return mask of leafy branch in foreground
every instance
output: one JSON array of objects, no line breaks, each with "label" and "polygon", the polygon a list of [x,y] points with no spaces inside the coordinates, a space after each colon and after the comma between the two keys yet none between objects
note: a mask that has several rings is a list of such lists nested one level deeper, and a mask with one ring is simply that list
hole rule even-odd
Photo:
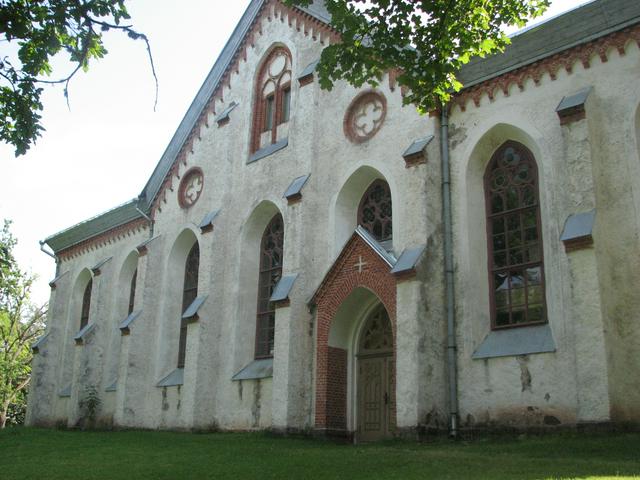
[{"label": "leafy branch in foreground", "polygon": [[25,407],[25,392],[31,377],[31,362],[32,356],[31,345],[42,332],[47,311],[47,305],[37,308],[30,302],[29,297],[34,278],[19,269],[12,252],[16,242],[9,229],[10,223],[6,220],[0,234],[0,429],[5,427],[8,419],[8,414],[12,407],[23,411]]},{"label": "leafy branch in foreground", "polygon": [[[385,73],[394,70],[399,71],[398,84],[406,88],[405,104],[414,104],[422,113],[434,109],[462,87],[456,76],[461,67],[475,56],[483,57],[503,50],[510,41],[503,30],[506,25],[524,26],[528,19],[541,15],[550,4],[549,0],[325,0],[326,7],[332,17],[331,25],[340,35],[340,41],[324,48],[317,70],[321,87],[330,90],[336,81],[345,80],[357,88],[366,83],[377,85]],[[284,0],[287,5],[308,6],[313,0]]]},{"label": "leafy branch in foreground", "polygon": [[[79,70],[88,71],[90,60],[103,58],[108,53],[103,43],[103,33],[112,30],[123,31],[131,39],[145,42],[156,86],[156,103],[158,83],[148,38],[121,21],[130,19],[123,0],[0,0],[0,42],[7,46],[16,46],[13,56],[3,55],[0,59],[0,140],[15,146],[15,156],[22,155],[33,145],[44,129],[41,123],[42,102],[41,95],[45,84],[63,84],[64,96],[68,99],[70,82]],[[51,61],[54,56],[65,51],[72,66],[70,72],[61,78],[52,79],[53,69]]]}]

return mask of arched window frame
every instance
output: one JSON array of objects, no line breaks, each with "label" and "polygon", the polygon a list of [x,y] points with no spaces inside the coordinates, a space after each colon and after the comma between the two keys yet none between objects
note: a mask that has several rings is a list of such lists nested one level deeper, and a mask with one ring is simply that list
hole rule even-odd
[{"label": "arched window frame", "polygon": [[260,262],[258,284],[258,291],[256,321],[255,354],[256,359],[273,357],[273,351],[275,339],[275,308],[269,300],[275,287],[282,276],[282,268],[284,249],[284,222],[281,214],[277,213],[272,218],[263,233],[260,246]]},{"label": "arched window frame", "polygon": [[135,295],[136,291],[137,275],[138,271],[136,267],[131,279],[129,292],[128,315],[129,315],[133,312],[135,304]]},{"label": "arched window frame", "polygon": [[89,322],[90,311],[92,290],[92,280],[91,278],[85,287],[83,294],[81,309],[80,322],[80,330],[87,326]]},{"label": "arched window frame", "polygon": [[191,248],[186,258],[185,263],[183,288],[182,303],[182,307],[180,315],[180,329],[178,351],[178,357],[177,368],[184,368],[186,355],[186,348],[188,328],[188,322],[181,316],[196,298],[198,293],[199,267],[200,254],[198,241]]},{"label": "arched window frame", "polygon": [[[390,187],[386,181],[378,178],[371,183],[363,195],[359,203],[357,223],[364,228],[375,238],[384,245],[390,247],[392,243],[393,233],[392,199]],[[370,220],[365,218],[366,213],[366,209],[371,207],[375,210],[374,214],[374,218]],[[373,199],[373,194],[383,188],[383,197],[379,200]],[[380,232],[376,231],[376,222],[380,223]]]},{"label": "arched window frame", "polygon": [[[291,54],[288,49],[282,46],[278,46],[273,49],[262,62],[256,81],[254,92],[253,125],[251,143],[251,154],[268,145],[261,145],[262,134],[270,131],[269,144],[275,144],[278,139],[278,127],[289,121],[291,109],[292,85]],[[269,68],[274,61],[281,56],[285,57],[285,66],[281,71],[272,74]],[[271,83],[274,90],[269,90]]]},{"label": "arched window frame", "polygon": [[[484,181],[491,319],[491,329],[497,329],[547,323],[547,311],[545,289],[543,243],[540,212],[538,170],[534,155],[523,145],[514,141],[507,141],[496,150],[485,170]],[[506,291],[506,303],[498,295],[498,290]]]}]

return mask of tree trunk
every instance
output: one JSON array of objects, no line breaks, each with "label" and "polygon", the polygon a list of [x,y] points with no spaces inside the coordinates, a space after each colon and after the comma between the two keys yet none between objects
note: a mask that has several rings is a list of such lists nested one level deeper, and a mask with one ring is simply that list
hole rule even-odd
[{"label": "tree trunk", "polygon": [[0,430],[5,428],[7,421],[8,411],[11,404],[12,397],[8,397],[10,398],[5,399],[1,406],[0,415]]}]

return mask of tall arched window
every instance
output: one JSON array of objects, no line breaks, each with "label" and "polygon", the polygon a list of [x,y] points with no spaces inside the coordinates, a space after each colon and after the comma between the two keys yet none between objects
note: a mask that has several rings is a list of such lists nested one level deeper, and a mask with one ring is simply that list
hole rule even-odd
[{"label": "tall arched window", "polygon": [[137,269],[136,269],[133,274],[130,285],[129,297],[128,312],[129,315],[133,312],[134,308],[135,294],[136,290],[137,274]]},{"label": "tall arched window", "polygon": [[546,322],[542,236],[539,201],[537,165],[531,152],[522,144],[509,140],[497,150],[489,163],[484,177],[487,224],[492,327],[497,328]]},{"label": "tall arched window", "polygon": [[375,180],[368,188],[361,200],[358,211],[358,224],[365,228],[371,235],[379,241],[391,243],[392,237],[392,202],[390,189],[388,183],[383,180]]},{"label": "tall arched window", "polygon": [[[199,252],[199,244],[196,242],[192,247],[187,256],[185,268],[181,316],[196,298],[198,291]],[[187,321],[181,318],[178,355],[178,368],[183,368],[185,364],[186,348],[188,326]]]},{"label": "tall arched window", "polygon": [[271,144],[275,143],[283,137],[279,133],[279,126],[289,121],[291,104],[291,54],[285,47],[276,47],[267,57],[260,68],[256,83],[253,127],[251,149],[252,153]]},{"label": "tall arched window", "polygon": [[278,213],[273,217],[263,233],[260,254],[260,264],[256,329],[256,337],[255,358],[268,358],[273,356],[275,319],[275,311],[269,300],[277,283],[280,279],[282,274],[283,246],[284,228],[282,216]]},{"label": "tall arched window", "polygon": [[91,302],[92,286],[92,279],[90,279],[85,288],[83,295],[82,305],[81,310],[80,325],[80,329],[84,328],[89,322],[90,306]]}]

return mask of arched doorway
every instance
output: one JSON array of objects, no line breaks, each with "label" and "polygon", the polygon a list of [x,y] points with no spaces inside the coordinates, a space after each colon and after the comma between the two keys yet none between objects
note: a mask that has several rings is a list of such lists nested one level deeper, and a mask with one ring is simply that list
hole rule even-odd
[{"label": "arched doorway", "polygon": [[383,305],[378,305],[365,320],[359,338],[356,355],[357,381],[357,440],[363,442],[380,440],[389,437],[395,429],[395,370],[393,333],[389,316]]}]

